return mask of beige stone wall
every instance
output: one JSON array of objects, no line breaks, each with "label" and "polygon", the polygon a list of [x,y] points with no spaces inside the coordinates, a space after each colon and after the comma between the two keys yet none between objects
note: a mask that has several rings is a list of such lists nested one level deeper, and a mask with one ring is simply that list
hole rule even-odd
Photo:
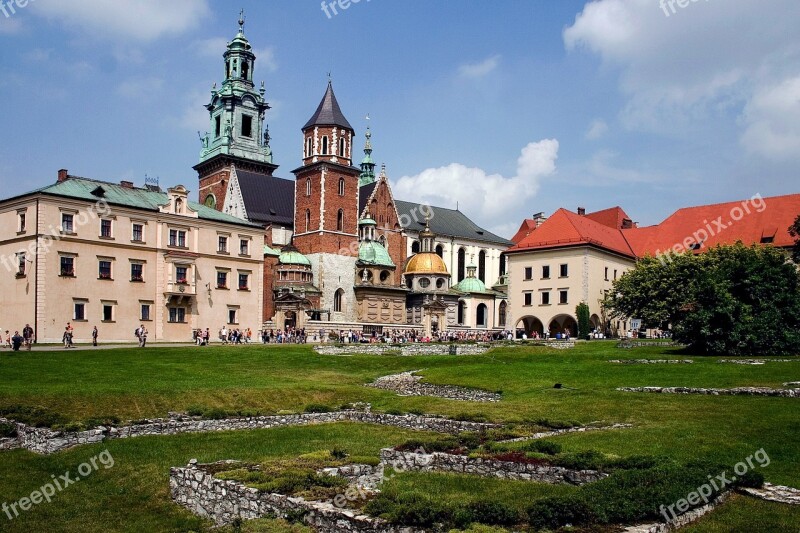
[{"label": "beige stone wall", "polygon": [[[95,206],[90,202],[40,196],[39,201],[40,254],[32,253],[26,277],[20,278],[0,264],[0,287],[5,305],[0,310],[0,328],[21,329],[26,322],[35,325],[39,342],[60,342],[67,322],[74,324],[76,342],[89,342],[93,325],[99,328],[101,342],[135,342],[134,329],[143,322],[149,331],[148,341],[190,341],[192,328],[210,327],[213,337],[223,324],[228,325],[228,309],[237,309],[237,327],[260,330],[262,314],[261,288],[263,283],[263,260],[260,256],[261,230],[254,228],[202,220],[187,214],[157,213],[117,206]],[[28,198],[23,204],[8,201],[0,206],[0,255],[9,257],[35,240],[36,198]],[[187,232],[186,248],[168,247],[170,228]],[[184,323],[169,323],[168,297],[172,306],[186,308]],[[17,209],[27,208],[27,233],[17,236]],[[61,276],[61,256],[74,258],[74,276]],[[230,254],[217,253],[219,233],[230,233]],[[217,270],[229,271],[228,290],[216,289]],[[61,232],[62,213],[73,214],[73,233]],[[100,260],[111,262],[111,279],[101,279],[99,265]],[[187,284],[178,286],[175,268],[180,265],[187,268]],[[101,222],[104,218],[112,222],[111,238],[101,238]],[[133,242],[132,227],[134,223],[143,225],[143,242]],[[248,290],[238,290],[238,276],[240,272],[249,274]],[[142,281],[132,281],[132,263],[142,264]],[[85,319],[75,320],[75,303],[84,303]],[[239,254],[239,238],[249,241],[248,255]],[[150,320],[142,322],[141,305],[150,305]],[[104,320],[104,306],[112,306],[111,320]]]},{"label": "beige stone wall", "polygon": [[[534,317],[540,321],[546,331],[554,318],[567,315],[576,320],[575,309],[580,302],[586,302],[589,306],[591,315],[601,316],[600,304],[604,291],[611,289],[615,271],[618,278],[625,271],[634,266],[634,260],[615,254],[586,246],[547,250],[534,250],[508,255],[509,263],[508,327],[522,327],[520,321],[525,317]],[[562,290],[568,291],[566,303],[561,303],[560,294]],[[543,266],[550,266],[549,278],[543,278]],[[561,265],[567,265],[567,276],[562,277],[560,271]],[[525,305],[525,292],[532,295],[530,305]],[[542,296],[545,292],[549,293],[549,303],[543,303]],[[526,268],[532,268],[532,276],[526,280]],[[609,276],[606,281],[606,268]]]}]

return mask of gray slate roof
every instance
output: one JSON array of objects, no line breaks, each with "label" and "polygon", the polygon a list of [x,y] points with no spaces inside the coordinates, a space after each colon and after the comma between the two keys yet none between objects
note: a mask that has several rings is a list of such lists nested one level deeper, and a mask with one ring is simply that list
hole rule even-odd
[{"label": "gray slate roof", "polygon": [[[429,223],[432,231],[437,235],[450,236],[496,244],[510,246],[514,244],[510,241],[480,227],[458,210],[449,209],[435,206],[426,206],[433,213]],[[420,212],[421,203],[396,200],[396,207],[402,219],[404,214],[412,221],[407,230],[418,232],[425,228],[424,210]]]},{"label": "gray slate roof", "polygon": [[302,129],[305,130],[313,126],[337,126],[352,130],[354,130],[343,114],[333,91],[331,82],[329,81],[326,92],[315,113]]},{"label": "gray slate roof", "polygon": [[293,225],[294,219],[294,206],[295,184],[294,180],[288,180],[257,173],[245,171],[237,169],[236,173],[245,205],[246,212],[250,221],[260,223],[272,223],[286,225]]}]

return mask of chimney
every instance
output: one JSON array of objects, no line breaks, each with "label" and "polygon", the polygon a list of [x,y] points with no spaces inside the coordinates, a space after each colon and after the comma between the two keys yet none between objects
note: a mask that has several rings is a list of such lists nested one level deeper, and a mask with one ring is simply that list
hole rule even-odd
[{"label": "chimney", "polygon": [[133,189],[135,187],[134,186],[133,182],[124,180],[120,182],[121,187],[129,189]]},{"label": "chimney", "polygon": [[535,227],[537,228],[543,224],[546,220],[546,217],[545,217],[543,212],[540,212],[533,215],[532,218],[535,223]]},{"label": "chimney", "polygon": [[629,229],[633,228],[633,222],[632,220],[627,218],[623,218],[622,222],[622,226],[621,229]]},{"label": "chimney", "polygon": [[58,172],[58,182],[62,182],[68,179],[68,170],[66,169],[60,169]]},{"label": "chimney", "polygon": [[586,209],[583,207],[578,207],[577,210],[577,214],[580,216],[585,216],[586,212]]}]

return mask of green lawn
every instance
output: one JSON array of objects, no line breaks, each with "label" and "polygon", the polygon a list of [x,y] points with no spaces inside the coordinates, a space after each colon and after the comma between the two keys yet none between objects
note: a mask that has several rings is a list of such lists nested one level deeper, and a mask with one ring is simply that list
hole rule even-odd
[{"label": "green lawn", "polygon": [[[614,342],[593,342],[565,352],[540,348],[501,348],[479,357],[318,356],[307,346],[119,349],[106,351],[35,352],[0,355],[0,407],[37,407],[72,422],[113,416],[126,421],[195,408],[250,412],[302,411],[307,404],[324,404],[334,407],[353,401],[371,401],[374,410],[422,411],[452,416],[481,414],[494,421],[505,422],[544,419],[559,421],[632,423],[633,429],[567,435],[557,439],[567,451],[594,450],[617,455],[648,454],[665,455],[683,461],[701,457],[734,464],[763,447],[772,461],[762,472],[770,482],[800,487],[800,399],[697,396],[622,393],[614,390],[618,386],[695,386],[699,387],[780,386],[786,381],[800,381],[800,362],[748,366],[716,363],[717,358],[694,357],[693,365],[624,365],[608,363],[607,359],[687,357],[677,349],[656,347],[617,350]],[[273,457],[288,457],[337,445],[357,455],[376,455],[380,447],[400,443],[411,434],[395,429],[350,424],[230,433],[141,438],[82,447],[44,458],[24,451],[0,452],[0,503],[16,501],[55,475],[60,475],[108,447],[116,461],[114,468],[100,471],[59,493],[51,504],[42,503],[10,523],[0,514],[1,531],[199,531],[209,525],[172,504],[168,496],[168,470],[195,457],[202,461],[233,459],[257,461]],[[800,522],[800,509],[738,497],[693,527],[692,531],[787,531],[781,525]],[[420,369],[422,377],[431,382],[483,388],[504,393],[498,404],[467,403],[433,398],[404,398],[362,385],[382,375]],[[459,490],[475,494],[483,480],[437,486],[436,492],[451,498]],[[289,530],[272,522],[263,531]],[[771,524],[767,529],[747,528],[747,524]],[[432,479],[412,481],[424,488]],[[513,499],[513,485],[507,485],[509,499]],[[563,383],[564,389],[553,389],[553,383]]]}]

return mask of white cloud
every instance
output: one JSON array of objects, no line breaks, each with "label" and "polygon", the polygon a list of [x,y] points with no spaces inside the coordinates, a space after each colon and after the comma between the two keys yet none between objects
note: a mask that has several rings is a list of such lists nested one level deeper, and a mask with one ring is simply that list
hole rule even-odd
[{"label": "white cloud", "polygon": [[559,147],[558,140],[546,139],[538,142],[532,142],[523,148],[517,162],[517,169],[515,177],[507,178],[499,174],[489,174],[484,170],[455,163],[443,167],[427,169],[414,176],[405,176],[399,179],[392,188],[396,197],[448,207],[455,207],[457,203],[461,211],[488,225],[491,231],[502,231],[518,223],[527,201],[535,195],[538,190],[541,179],[555,173]]},{"label": "white cloud", "polygon": [[591,140],[595,140],[601,138],[608,130],[608,126],[606,122],[601,119],[594,119],[590,125],[585,135],[586,139]]},{"label": "white cloud", "polygon": [[501,56],[499,55],[495,55],[477,63],[466,64],[459,66],[459,75],[468,78],[481,78],[491,73],[498,67]]},{"label": "white cloud", "polygon": [[600,150],[593,155],[591,159],[587,162],[585,169],[580,173],[585,175],[576,181],[582,182],[587,185],[598,186],[603,186],[619,184],[649,183],[661,180],[658,176],[630,168],[625,168],[621,166],[616,162],[618,154],[614,152],[606,150]]},{"label": "white cloud", "polygon": [[134,2],[121,2],[117,0],[39,0],[31,4],[33,11],[61,24],[100,34],[106,37],[144,41],[152,41],[167,34],[174,35],[179,34],[194,27],[211,12],[207,0],[171,0],[167,2],[160,0],[138,0]]},{"label": "white cloud", "polygon": [[194,132],[198,131],[205,132],[210,128],[209,112],[203,107],[208,104],[211,98],[210,92],[208,88],[204,90],[199,88],[189,92],[183,100],[187,103],[183,113],[178,119],[178,123],[181,127]]},{"label": "white cloud", "polygon": [[202,57],[217,58],[221,59],[229,40],[223,37],[215,37],[206,39],[194,41],[191,48],[197,55]]},{"label": "white cloud", "polygon": [[741,140],[743,145],[749,151],[770,158],[780,159],[796,157],[800,154],[800,75],[774,85],[759,88],[745,109],[744,116],[747,126]]},{"label": "white cloud", "polygon": [[0,19],[0,35],[11,35],[19,33],[23,29],[22,23],[19,17],[8,17],[2,16]]},{"label": "white cloud", "polygon": [[[656,0],[597,0],[586,4],[575,20],[563,33],[566,48],[571,51],[586,49],[600,56],[605,66],[620,70],[620,90],[629,98],[620,118],[628,128],[675,133],[678,129],[702,125],[721,117],[735,117],[747,109],[742,122],[747,128],[755,123],[751,116],[758,116],[758,129],[781,136],[786,132],[777,114],[765,112],[762,104],[755,100],[771,87],[778,87],[794,78],[800,71],[800,35],[796,30],[800,15],[800,3],[795,0],[771,0],[768,5],[750,0],[732,0],[708,2],[692,2],[667,18]],[[776,144],[794,143],[791,137]]]},{"label": "white cloud", "polygon": [[276,71],[278,67],[275,54],[275,51],[273,47],[269,47],[253,51],[256,56],[256,72],[265,72],[271,73]]}]

